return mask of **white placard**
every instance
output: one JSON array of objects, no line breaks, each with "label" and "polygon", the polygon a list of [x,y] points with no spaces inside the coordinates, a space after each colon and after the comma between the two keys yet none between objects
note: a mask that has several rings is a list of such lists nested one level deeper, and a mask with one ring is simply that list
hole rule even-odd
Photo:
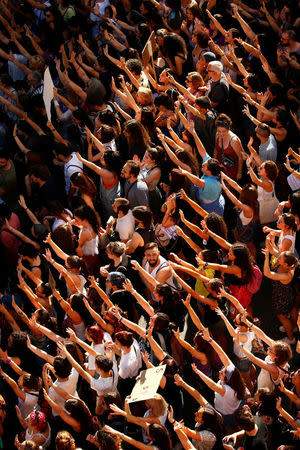
[{"label": "white placard", "polygon": [[51,121],[51,103],[54,97],[53,92],[54,85],[51,76],[49,69],[49,67],[46,68],[44,75],[44,83],[43,98],[47,115],[49,121]]},{"label": "white placard", "polygon": [[150,368],[141,372],[137,381],[132,391],[129,401],[129,403],[145,400],[153,398],[156,393],[163,375],[165,371],[166,365],[161,365],[163,366],[159,366],[152,368]]}]

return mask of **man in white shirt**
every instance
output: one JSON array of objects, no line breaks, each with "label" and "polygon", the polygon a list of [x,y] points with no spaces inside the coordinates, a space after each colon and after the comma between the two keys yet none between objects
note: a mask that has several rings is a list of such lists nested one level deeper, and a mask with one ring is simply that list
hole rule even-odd
[{"label": "man in white shirt", "polygon": [[121,242],[126,242],[132,237],[135,227],[135,220],[133,216],[130,207],[130,203],[128,199],[122,198],[116,198],[112,206],[113,210],[117,215],[117,218],[115,222],[115,229],[119,234]]},{"label": "man in white shirt", "polygon": [[58,164],[63,163],[64,167],[65,189],[67,195],[69,196],[71,186],[70,182],[70,178],[74,173],[79,172],[83,173],[83,164],[78,158],[75,152],[71,152],[71,150],[63,144],[59,143],[55,145],[54,154]]}]

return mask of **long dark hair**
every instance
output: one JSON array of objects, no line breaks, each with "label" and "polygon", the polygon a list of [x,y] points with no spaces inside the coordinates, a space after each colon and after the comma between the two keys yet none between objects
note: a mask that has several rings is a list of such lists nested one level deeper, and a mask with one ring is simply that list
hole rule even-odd
[{"label": "long dark hair", "polygon": [[160,424],[150,424],[148,430],[149,436],[154,446],[156,446],[161,450],[171,450],[172,448],[172,444],[170,439],[169,434],[165,427]]},{"label": "long dark hair", "polygon": [[225,375],[225,383],[233,389],[236,393],[237,399],[242,400],[244,400],[246,396],[246,386],[244,381],[239,370],[235,368],[229,380],[228,381]]},{"label": "long dark hair", "polygon": [[86,205],[83,205],[74,211],[74,215],[76,218],[76,216],[81,220],[87,220],[87,221],[91,226],[93,230],[97,235],[98,233],[100,224],[97,216],[93,209]]},{"label": "long dark hair", "polygon": [[83,294],[75,294],[71,296],[71,305],[72,309],[78,313],[82,318],[83,322],[84,320],[85,325],[89,325],[93,323],[93,320],[90,314],[86,308],[83,299]]},{"label": "long dark hair", "polygon": [[213,211],[212,213],[209,213],[206,217],[206,225],[208,229],[212,232],[225,239],[227,239],[227,227],[226,223],[222,217]]},{"label": "long dark hair", "polygon": [[220,415],[212,408],[207,407],[203,407],[198,410],[202,412],[202,423],[196,426],[197,433],[198,432],[204,430],[210,431],[212,433],[217,436],[221,435],[223,431],[223,424]]},{"label": "long dark hair", "polygon": [[105,168],[110,171],[113,172],[119,177],[121,172],[122,166],[122,161],[120,153],[116,151],[110,150],[106,150],[103,155],[103,158],[105,162]]},{"label": "long dark hair", "polygon": [[213,348],[212,347],[207,345],[207,341],[204,340],[201,334],[201,332],[197,332],[197,333],[194,338],[194,346],[196,350],[205,354],[208,360],[210,365],[214,367],[216,359],[216,354]]},{"label": "long dark hair", "polygon": [[72,399],[74,398],[66,400],[65,405],[65,409],[72,417],[73,418],[79,422],[81,430],[80,431],[84,433],[85,433],[89,432],[92,428],[92,416],[87,406],[82,400],[78,399]]},{"label": "long dark hair", "polygon": [[240,268],[242,273],[242,277],[243,281],[247,284],[251,279],[253,275],[252,260],[248,247],[246,245],[239,243],[234,243],[231,248],[233,253],[235,257],[234,264]]}]

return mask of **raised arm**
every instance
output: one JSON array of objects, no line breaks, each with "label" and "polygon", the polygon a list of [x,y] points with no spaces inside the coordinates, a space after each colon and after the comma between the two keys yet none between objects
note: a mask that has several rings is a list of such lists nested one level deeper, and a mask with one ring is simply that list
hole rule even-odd
[{"label": "raised arm", "polygon": [[145,298],[138,293],[133,287],[131,281],[128,279],[127,278],[123,284],[124,289],[132,294],[140,305],[149,316],[152,317],[155,313],[154,309],[153,308]]},{"label": "raised arm", "polygon": [[184,388],[199,404],[203,407],[207,405],[208,403],[208,401],[201,395],[199,391],[186,383],[180,375],[176,374],[175,373],[174,380],[175,384]]},{"label": "raised arm", "polygon": [[67,350],[65,346],[62,342],[58,342],[57,346],[60,350],[60,354],[64,357],[66,357],[70,363],[81,376],[83,378],[90,384],[93,377],[81,367],[81,366],[72,356]]},{"label": "raised arm", "polygon": [[183,189],[181,189],[180,192],[182,200],[186,201],[197,213],[198,214],[204,218],[208,215],[208,212],[203,209],[199,204],[194,201],[187,195]]}]

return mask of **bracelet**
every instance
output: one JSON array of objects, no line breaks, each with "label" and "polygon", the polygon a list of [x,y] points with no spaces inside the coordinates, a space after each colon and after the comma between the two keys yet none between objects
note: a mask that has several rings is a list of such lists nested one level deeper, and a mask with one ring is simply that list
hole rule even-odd
[{"label": "bracelet", "polygon": [[10,364],[12,360],[10,359],[12,358],[7,358],[6,361],[3,362],[6,364]]},{"label": "bracelet", "polygon": [[174,419],[173,422],[170,421],[171,424],[174,425],[175,421]]},{"label": "bracelet", "polygon": [[206,261],[203,267],[203,269],[206,269],[208,265],[208,261],[207,263]]},{"label": "bracelet", "polygon": [[131,293],[134,295],[137,293],[135,289],[134,290],[133,289]]},{"label": "bracelet", "polygon": [[211,338],[207,341],[210,343],[214,340]]}]

